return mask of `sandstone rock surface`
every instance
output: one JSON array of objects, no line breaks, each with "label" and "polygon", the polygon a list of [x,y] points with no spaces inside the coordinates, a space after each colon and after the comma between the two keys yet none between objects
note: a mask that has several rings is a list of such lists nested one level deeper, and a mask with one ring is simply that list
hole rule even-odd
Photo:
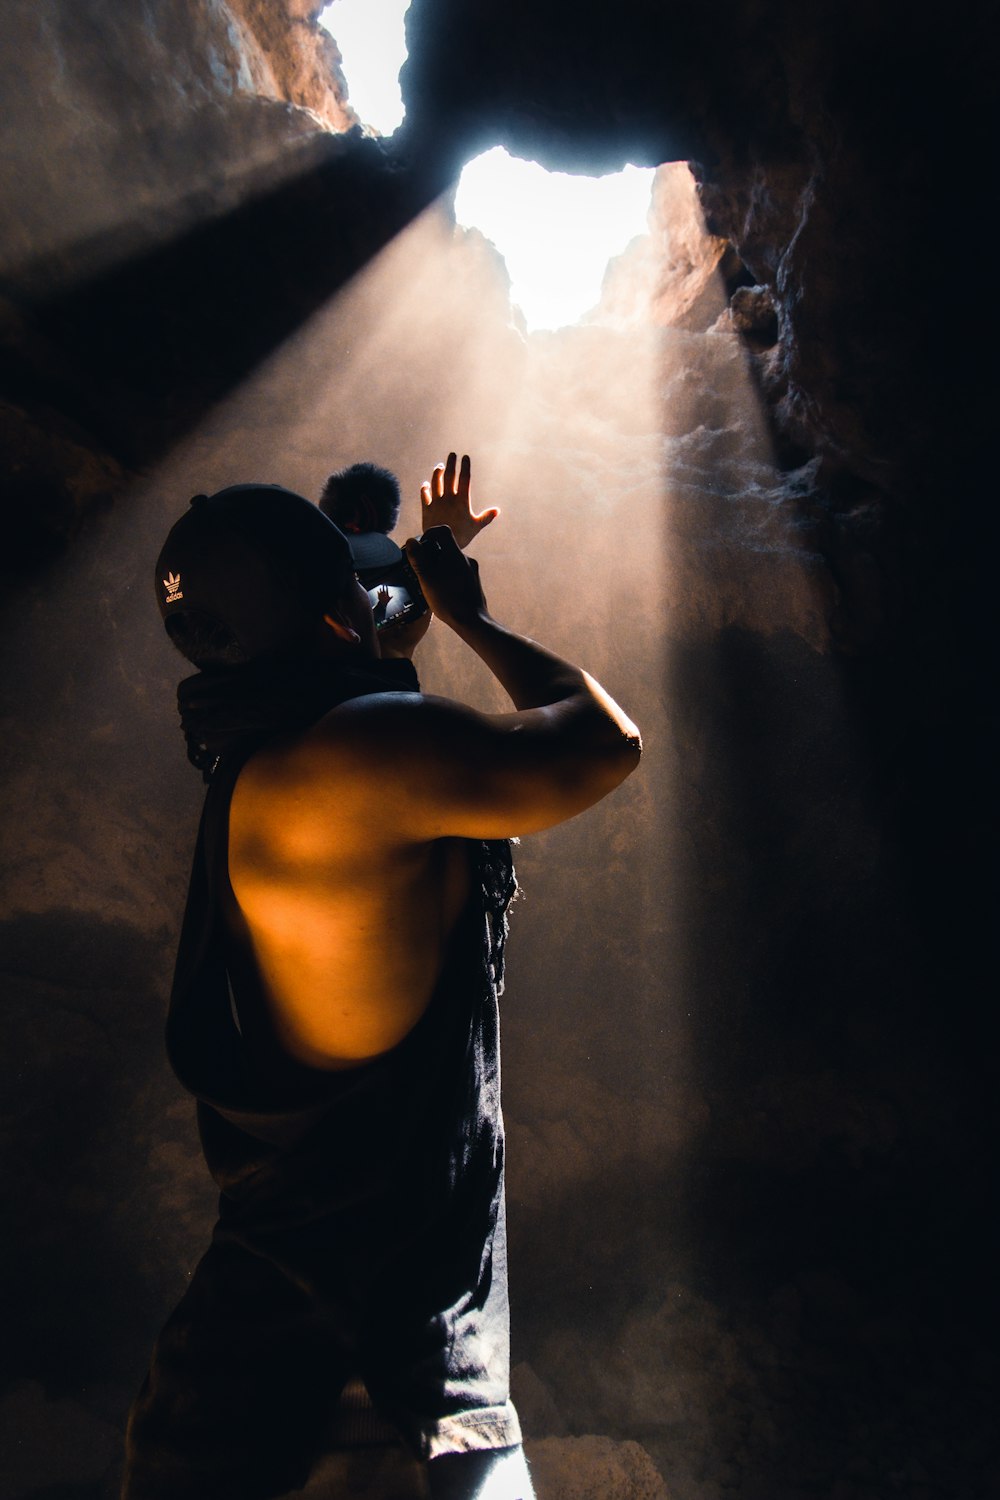
[{"label": "sandstone rock surface", "polygon": [[668,1491],[648,1454],[635,1441],[616,1442],[604,1437],[589,1435],[573,1438],[547,1438],[528,1443],[527,1450],[533,1480],[539,1500],[669,1500]]}]

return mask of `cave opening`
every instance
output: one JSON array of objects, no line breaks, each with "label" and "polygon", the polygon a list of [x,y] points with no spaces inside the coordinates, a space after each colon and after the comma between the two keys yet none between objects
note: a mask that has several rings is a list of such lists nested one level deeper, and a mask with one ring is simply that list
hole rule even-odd
[{"label": "cave opening", "polygon": [[610,258],[623,252],[633,239],[646,234],[654,170],[628,165],[620,172],[597,177],[548,171],[538,163],[517,158],[498,145],[475,158],[464,166],[455,193],[455,214],[459,225],[480,230],[501,254],[511,279],[511,301],[519,310],[526,330],[553,329],[575,323],[597,307]]},{"label": "cave opening", "polygon": [[[608,264],[636,238],[645,235],[655,169],[627,163],[618,171],[595,175],[554,171],[496,145],[466,161],[454,189],[454,211],[459,226],[480,230],[503,257],[511,283],[511,302],[524,332],[568,326],[596,310]],[[319,23],[333,39],[340,54],[350,103],[366,132],[389,138],[405,123],[405,108],[398,77],[407,57],[405,23],[411,0],[382,0],[377,6],[360,0],[336,0],[320,13]]]},{"label": "cave opening", "polygon": [[323,9],[318,18],[319,25],[333,38],[341,55],[348,86],[348,100],[364,127],[381,136],[391,136],[404,121],[405,109],[399,85],[399,72],[407,56],[404,20],[411,0],[335,0]]}]

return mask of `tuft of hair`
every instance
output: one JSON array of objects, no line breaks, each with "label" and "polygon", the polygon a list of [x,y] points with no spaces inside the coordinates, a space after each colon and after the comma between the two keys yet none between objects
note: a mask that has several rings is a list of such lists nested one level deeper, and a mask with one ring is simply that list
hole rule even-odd
[{"label": "tuft of hair", "polygon": [[376,532],[387,534],[397,525],[400,508],[400,491],[398,479],[392,472],[371,462],[359,462],[330,475],[323,488],[319,504],[322,511],[343,531],[349,534]]},{"label": "tuft of hair", "polygon": [[249,659],[232,632],[215,617],[202,610],[186,609],[170,615],[165,622],[167,633],[172,643],[181,654],[200,671],[245,665]]}]

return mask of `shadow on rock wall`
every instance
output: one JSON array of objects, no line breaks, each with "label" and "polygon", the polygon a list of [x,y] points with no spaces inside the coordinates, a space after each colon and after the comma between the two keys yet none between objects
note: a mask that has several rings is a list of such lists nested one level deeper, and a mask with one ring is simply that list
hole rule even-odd
[{"label": "shadow on rock wall", "polygon": [[[979,1493],[991,1363],[978,1334],[990,1257],[977,1228],[986,1174],[979,1082],[926,980],[923,939],[906,907],[897,846],[842,710],[848,669],[796,640],[729,629],[712,640],[674,644],[668,681],[675,770],[660,783],[674,790],[671,899],[683,907],[671,926],[679,947],[659,953],[661,989],[636,989],[634,953],[643,935],[629,926],[632,962],[607,965],[601,923],[579,922],[561,884],[555,910],[514,912],[532,962],[515,946],[506,1026],[513,1284],[518,1349],[558,1415],[538,1401],[539,1420],[551,1430],[637,1439],[657,1462],[673,1500],[833,1493],[878,1500],[888,1494]],[[663,1023],[655,1047],[649,1015],[658,1009]],[[619,906],[608,924],[620,931],[628,919]],[[551,983],[561,963],[568,984]]]},{"label": "shadow on rock wall", "polygon": [[212,1213],[189,1108],[179,1102],[163,1061],[162,1018],[169,975],[162,946],[134,928],[70,909],[9,919],[0,926],[0,962],[5,994],[3,1199],[9,1205],[4,1257],[5,1310],[0,1431],[4,1436],[3,1495],[83,1495],[80,1480],[99,1482],[118,1460],[124,1414],[158,1325],[160,1307],[181,1293],[190,1244],[207,1235]]}]

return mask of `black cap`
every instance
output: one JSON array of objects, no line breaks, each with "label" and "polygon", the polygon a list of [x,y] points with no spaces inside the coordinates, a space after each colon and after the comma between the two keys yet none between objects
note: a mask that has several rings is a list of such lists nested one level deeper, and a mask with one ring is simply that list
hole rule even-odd
[{"label": "black cap", "polygon": [[157,560],[155,581],[161,615],[167,623],[174,615],[191,610],[226,627],[250,660],[285,646],[303,633],[343,592],[355,568],[348,539],[314,503],[277,485],[250,484],[228,487],[211,496],[198,495],[171,530]]},{"label": "black cap", "polygon": [[378,531],[348,534],[348,539],[355,567],[360,574],[384,571],[402,562],[404,555],[399,546],[388,536]]}]

